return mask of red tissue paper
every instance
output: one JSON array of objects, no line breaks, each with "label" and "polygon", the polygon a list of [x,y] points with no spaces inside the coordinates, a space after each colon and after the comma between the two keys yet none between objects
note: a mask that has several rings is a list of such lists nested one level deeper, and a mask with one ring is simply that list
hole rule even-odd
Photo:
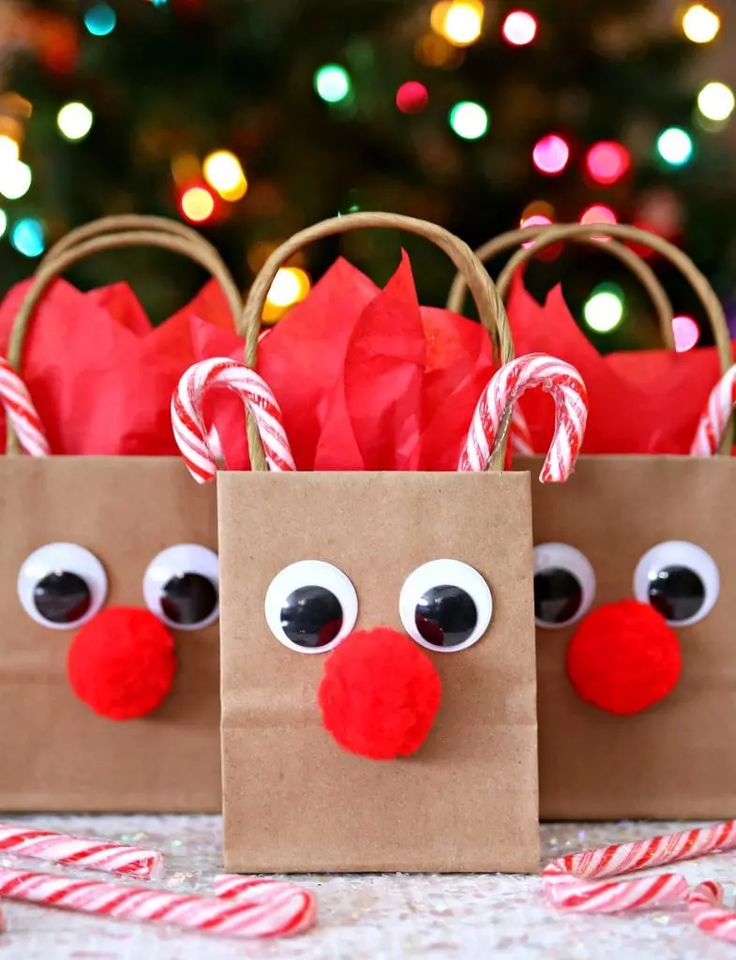
[{"label": "red tissue paper", "polygon": [[[184,369],[202,357],[194,349],[208,327],[234,333],[233,320],[220,286],[211,280],[187,306],[154,328],[131,289],[124,282],[84,293],[60,279],[48,288],[32,318],[24,346],[21,372],[45,428],[52,454],[105,455],[178,455],[171,428],[169,407],[171,395]],[[8,341],[17,312],[31,281],[13,287],[0,305],[0,354],[6,357]],[[5,422],[0,410],[0,452],[5,450]]]},{"label": "red tissue paper", "polygon": [[[516,275],[507,307],[517,355],[535,351],[547,352],[570,363],[579,370],[585,382],[589,398],[589,415],[582,453],[621,453],[688,454],[699,418],[705,410],[709,393],[722,374],[715,348],[700,348],[681,353],[663,349],[599,354],[575,322],[558,286],[551,290],[544,304],[539,304],[524,288],[522,276]],[[542,452],[553,428],[555,408],[539,390],[525,395],[520,404],[529,426],[534,450]]]},{"label": "red tissue paper", "polygon": [[[479,324],[443,309],[419,306],[408,257],[404,253],[396,271],[383,290],[344,259],[337,259],[311,291],[259,343],[257,367],[278,400],[298,470],[455,470],[477,401],[494,371],[489,335]],[[236,396],[219,390],[204,413],[216,428],[227,466],[239,470],[248,467],[242,405]],[[202,356],[222,355],[242,360],[242,347],[235,336],[210,328],[201,330],[197,346]]]}]

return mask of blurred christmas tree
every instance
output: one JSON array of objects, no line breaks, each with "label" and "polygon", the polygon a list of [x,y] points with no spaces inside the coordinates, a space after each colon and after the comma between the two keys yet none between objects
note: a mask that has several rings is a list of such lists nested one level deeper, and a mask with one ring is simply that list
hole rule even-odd
[{"label": "blurred christmas tree", "polygon": [[[0,9],[0,193],[4,194],[0,264],[3,289],[32,270],[35,258],[69,227],[105,214],[130,211],[176,215],[196,224],[219,246],[243,287],[276,242],[316,219],[355,209],[388,209],[437,220],[473,244],[528,220],[616,219],[646,225],[686,247],[726,301],[736,295],[736,251],[731,230],[736,198],[726,126],[734,104],[729,86],[693,78],[692,60],[723,40],[718,8],[663,0],[659,18],[640,0],[525,0],[523,10],[506,0],[261,0],[92,0],[88,3],[5,0]],[[155,316],[170,311],[203,280],[195,267],[149,252],[101,256],[70,274],[82,286],[130,275]],[[561,260],[536,264],[529,281],[538,294],[561,276],[578,315],[598,283],[618,279],[629,313],[648,313],[640,293],[605,257],[571,250]],[[344,240],[340,249],[381,282],[395,265],[400,239],[364,233]],[[442,303],[452,272],[436,252],[406,238],[424,301]],[[626,323],[605,338],[606,348],[656,343],[655,321],[632,328]],[[307,273],[284,274],[273,301],[286,304],[309,288]],[[314,276],[335,253],[338,244],[308,251],[301,265]],[[680,311],[698,310],[664,267],[655,261]]]}]

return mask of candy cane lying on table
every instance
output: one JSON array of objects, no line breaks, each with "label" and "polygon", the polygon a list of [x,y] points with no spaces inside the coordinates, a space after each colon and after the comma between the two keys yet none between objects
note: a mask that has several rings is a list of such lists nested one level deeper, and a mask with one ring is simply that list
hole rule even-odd
[{"label": "candy cane lying on table", "polygon": [[724,851],[736,847],[736,821],[731,820],[722,823],[644,840],[566,855],[550,863],[542,872],[544,892],[554,905],[565,910],[609,913],[683,903],[688,895],[688,883],[682,875],[669,873],[622,881],[610,879],[625,874],[693,858],[704,854]]},{"label": "candy cane lying on table", "polygon": [[736,911],[723,906],[723,890],[720,884],[714,881],[705,881],[694,888],[688,897],[688,908],[693,921],[700,930],[717,938],[736,943]]},{"label": "candy cane lying on table", "polygon": [[512,360],[502,366],[494,375],[478,401],[465,445],[460,456],[458,470],[466,472],[486,469],[496,442],[498,432],[508,408],[515,403],[526,390],[535,387],[542,387],[553,395],[556,411],[554,436],[540,475],[541,482],[560,482],[566,480],[572,471],[583,439],[587,418],[587,393],[580,374],[571,364],[540,353],[533,353]]},{"label": "candy cane lying on table", "polygon": [[215,387],[227,387],[239,395],[255,419],[269,466],[272,471],[294,471],[295,466],[282,421],[281,410],[269,387],[255,371],[243,364],[228,358],[212,358],[195,363],[182,376],[171,400],[171,416],[175,439],[188,468],[194,479],[201,483],[211,480],[216,476],[216,458],[210,447],[202,410],[203,401],[208,392]]},{"label": "candy cane lying on table", "polygon": [[716,454],[736,401],[736,364],[724,374],[712,390],[709,396],[706,408],[699,421],[694,439],[692,443],[690,453],[696,456],[712,456]]},{"label": "candy cane lying on table", "polygon": [[0,897],[97,915],[134,921],[162,923],[217,934],[251,939],[292,935],[302,932],[314,923],[315,915],[314,897],[310,892],[295,885],[282,882],[276,884],[274,889],[263,883],[233,899],[174,892],[107,881],[85,880],[58,875],[24,871],[0,867]]},{"label": "candy cane lying on table", "polygon": [[32,457],[48,456],[50,450],[44,429],[29,392],[21,377],[5,359],[0,356],[0,404],[3,408],[15,431],[21,448]]},{"label": "candy cane lying on table", "polygon": [[145,879],[149,879],[160,870],[163,859],[162,854],[157,851],[105,840],[78,837],[11,823],[0,823],[0,852],[58,863],[63,865]]},{"label": "candy cane lying on table", "polygon": [[296,933],[307,929],[314,925],[316,918],[316,898],[309,892],[288,881],[259,877],[252,877],[228,874],[223,874],[215,877],[213,884],[213,889],[216,896],[222,899],[229,900],[246,901],[255,897],[261,897],[266,902],[275,900],[286,892],[298,891],[306,896],[307,900],[298,925],[290,931]]}]

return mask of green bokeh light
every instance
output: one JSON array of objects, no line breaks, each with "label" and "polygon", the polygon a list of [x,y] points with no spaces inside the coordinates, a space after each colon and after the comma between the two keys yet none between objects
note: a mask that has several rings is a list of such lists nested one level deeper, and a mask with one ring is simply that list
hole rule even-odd
[{"label": "green bokeh light", "polygon": [[489,126],[489,117],[485,108],[479,103],[472,101],[460,101],[453,106],[449,115],[449,124],[453,131],[460,137],[467,140],[475,140],[485,136]]},{"label": "green bokeh light", "polygon": [[619,326],[624,317],[625,307],[623,292],[617,284],[601,284],[594,289],[584,305],[583,314],[585,322],[589,328],[599,333],[609,333]]},{"label": "green bokeh light", "polygon": [[323,100],[329,103],[338,103],[347,98],[351,91],[352,86],[349,74],[345,68],[337,64],[327,64],[320,67],[314,74],[314,88],[318,96]]}]

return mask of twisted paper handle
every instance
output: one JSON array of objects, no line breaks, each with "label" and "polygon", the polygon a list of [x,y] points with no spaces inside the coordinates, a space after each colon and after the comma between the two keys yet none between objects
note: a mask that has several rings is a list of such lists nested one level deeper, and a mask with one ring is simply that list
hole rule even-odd
[{"label": "twisted paper handle", "polygon": [[4,358],[0,357],[0,402],[18,438],[21,448],[32,457],[48,456],[50,450],[43,426],[27,388],[19,374]]},{"label": "twisted paper handle", "polygon": [[690,451],[691,455],[700,456],[714,456],[718,451],[736,400],[736,364],[725,373],[711,391],[706,408],[699,421]]},{"label": "twisted paper handle", "polygon": [[203,401],[208,392],[215,387],[227,387],[239,395],[256,422],[268,465],[272,471],[292,471],[296,469],[282,420],[281,410],[272,392],[265,382],[255,371],[244,364],[227,358],[212,358],[193,364],[183,375],[172,397],[171,406],[172,425],[176,442],[190,472],[197,482],[203,483],[213,479],[216,474],[216,457],[211,447],[202,412]]},{"label": "twisted paper handle", "polygon": [[587,393],[580,374],[570,364],[541,353],[533,353],[512,360],[505,364],[495,373],[478,402],[457,469],[466,472],[485,470],[496,445],[502,437],[507,422],[513,415],[513,409],[520,396],[528,389],[540,386],[551,393],[555,403],[556,413],[554,436],[540,474],[541,482],[561,482],[567,479],[572,471],[583,440],[587,418]]}]

